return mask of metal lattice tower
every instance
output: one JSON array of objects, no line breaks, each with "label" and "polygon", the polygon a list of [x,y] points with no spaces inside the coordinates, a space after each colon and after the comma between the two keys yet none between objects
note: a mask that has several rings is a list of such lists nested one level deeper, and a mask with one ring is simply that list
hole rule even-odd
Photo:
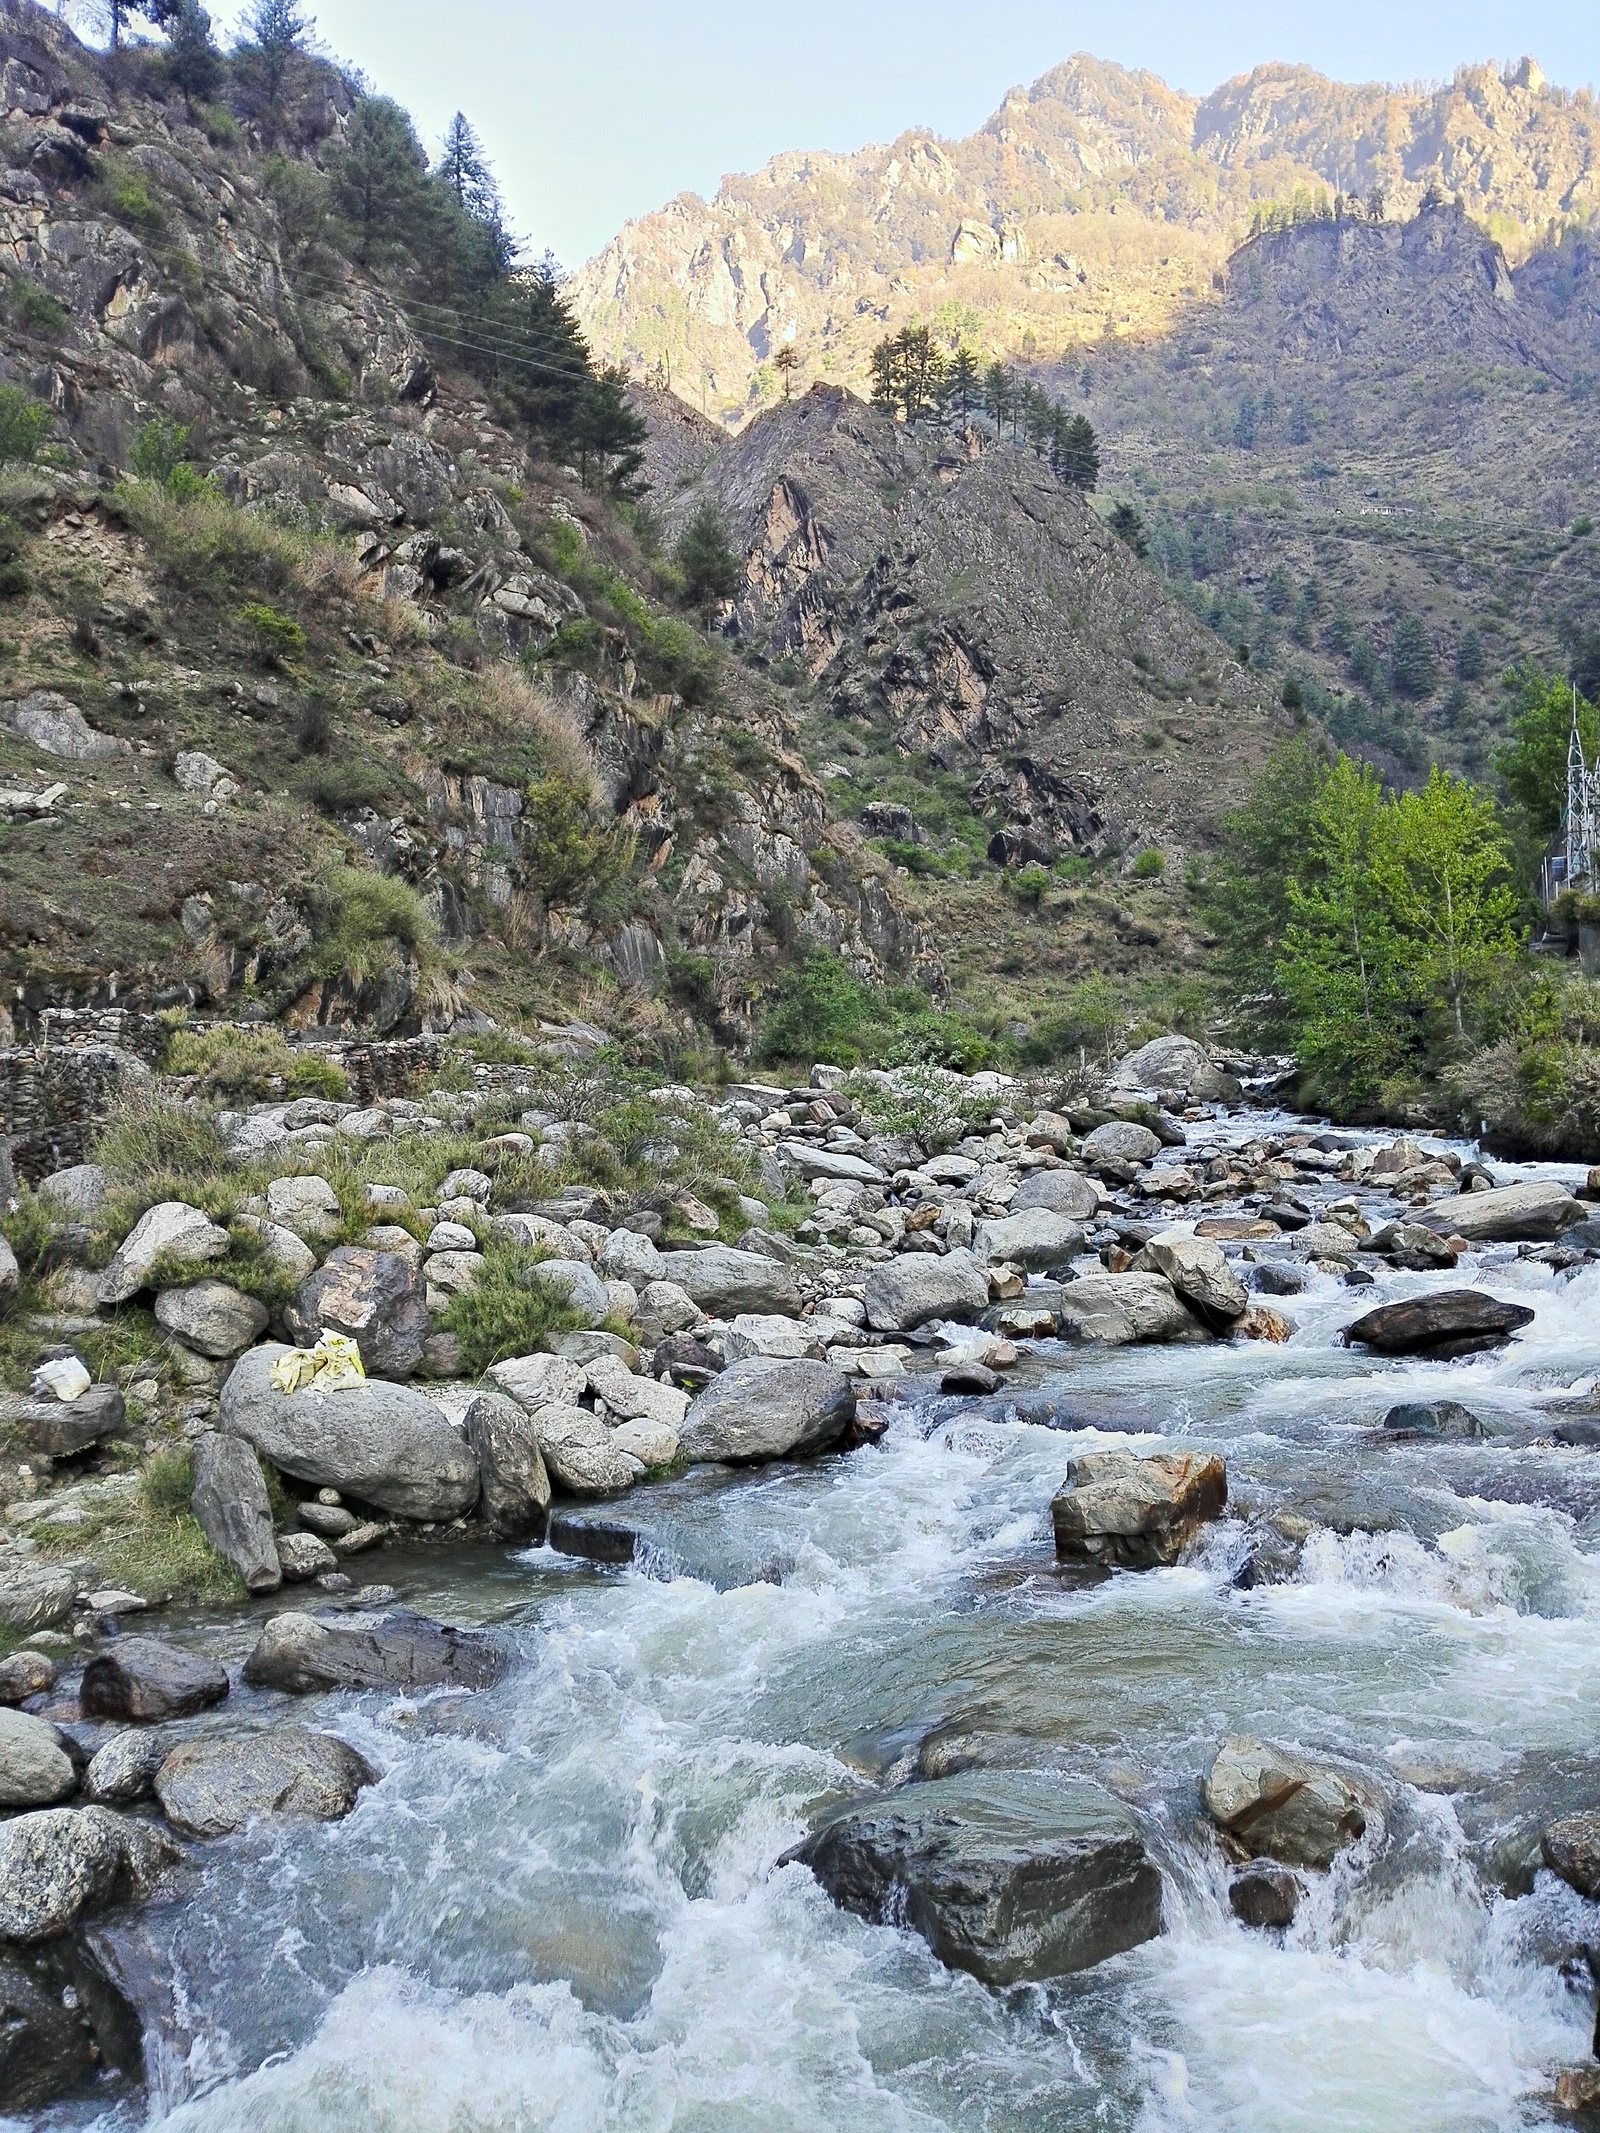
[{"label": "metal lattice tower", "polygon": [[1595,892],[1600,886],[1600,785],[1600,753],[1592,767],[1586,761],[1578,720],[1577,693],[1574,686],[1572,723],[1569,741],[1567,776],[1567,804],[1564,826],[1565,886]]}]

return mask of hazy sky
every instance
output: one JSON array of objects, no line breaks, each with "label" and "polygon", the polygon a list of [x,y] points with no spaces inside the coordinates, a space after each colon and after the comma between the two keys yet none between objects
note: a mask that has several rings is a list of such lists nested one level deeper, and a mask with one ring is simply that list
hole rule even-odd
[{"label": "hazy sky", "polygon": [[[1600,4],[1595,0],[1303,0],[1123,0],[1115,8],[1080,0],[787,0],[687,0],[561,0],[306,0],[327,46],[408,107],[433,146],[455,108],[463,109],[486,141],[517,227],[538,251],[548,245],[571,267],[598,249],[620,224],[687,189],[710,195],[724,172],[751,170],[783,148],[851,149],[919,124],[952,136],[974,131],[1012,86],[1032,79],[1076,50],[1150,70],[1195,93],[1268,60],[1302,61],[1344,80],[1447,78],[1459,63],[1534,53],[1552,80],[1575,88],[1600,79]],[[236,19],[241,0],[212,0],[219,22]]]}]

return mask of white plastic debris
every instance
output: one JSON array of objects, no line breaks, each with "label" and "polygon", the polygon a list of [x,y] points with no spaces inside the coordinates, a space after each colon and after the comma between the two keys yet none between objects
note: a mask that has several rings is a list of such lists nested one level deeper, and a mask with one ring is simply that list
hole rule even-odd
[{"label": "white plastic debris", "polygon": [[90,1389],[93,1379],[85,1365],[75,1354],[43,1364],[33,1374],[32,1385],[34,1392],[40,1394],[49,1393],[65,1403],[75,1400]]}]

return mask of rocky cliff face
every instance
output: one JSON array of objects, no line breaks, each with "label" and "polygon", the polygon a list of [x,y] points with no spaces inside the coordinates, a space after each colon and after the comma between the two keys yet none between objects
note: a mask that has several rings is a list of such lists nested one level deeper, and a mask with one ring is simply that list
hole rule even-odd
[{"label": "rocky cliff face", "polygon": [[1197,102],[1155,79],[1079,55],[1008,98],[978,133],[953,143],[917,130],[854,155],[782,154],[753,176],[729,178],[710,204],[688,194],[628,226],[573,280],[585,328],[606,354],[657,374],[716,417],[737,420],[773,390],[767,363],[780,345],[795,347],[806,377],[861,381],[872,342],[913,313],[948,321],[998,353],[1027,357],[1164,327],[1210,289],[1213,275],[1246,232],[1254,206],[1324,192],[1384,194],[1390,216],[1405,220],[1436,187],[1494,226],[1514,258],[1543,242],[1550,222],[1580,218],[1600,200],[1600,122],[1588,98],[1550,87],[1530,61],[1502,76],[1492,66],[1462,68],[1449,86],[1425,93],[1335,84],[1305,68],[1263,66]]}]

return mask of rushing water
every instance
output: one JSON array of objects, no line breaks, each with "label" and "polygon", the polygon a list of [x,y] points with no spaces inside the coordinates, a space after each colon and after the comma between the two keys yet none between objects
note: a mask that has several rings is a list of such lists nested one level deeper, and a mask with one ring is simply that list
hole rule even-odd
[{"label": "rushing water", "polygon": [[[629,1502],[654,1544],[642,1565],[605,1570],[539,1549],[512,1557],[420,1552],[394,1574],[411,1604],[496,1623],[518,1656],[504,1683],[480,1696],[330,1698],[291,1713],[345,1732],[387,1773],[340,1825],[281,1825],[206,1848],[186,1901],[148,1914],[151,1939],[175,1952],[179,1989],[150,2118],[182,2133],[655,2133],[1102,2128],[1395,2133],[1543,2126],[1550,2068],[1587,2057],[1593,2000],[1563,1980],[1560,1955],[1594,1931],[1594,1909],[1525,1863],[1541,1818],[1600,1797],[1600,1455],[1539,1444],[1551,1401],[1591,1388],[1600,1362],[1600,1266],[1565,1279],[1502,1248],[1460,1270],[1537,1310],[1527,1336],[1497,1355],[1451,1364],[1381,1363],[1330,1344],[1358,1310],[1441,1282],[1396,1274],[1356,1293],[1325,1277],[1283,1306],[1298,1323],[1292,1343],[1045,1354],[1012,1404],[933,1398],[901,1408],[883,1445],[813,1466],[694,1476]],[[1132,1802],[1150,1833],[1166,1879],[1163,1937],[1088,1973],[1001,1996],[939,1965],[917,1938],[837,1911],[802,1866],[778,1864],[821,1805],[906,1774],[926,1736],[977,1736],[973,1753],[1095,1776]],[[1381,1785],[1386,1813],[1278,1937],[1236,1923],[1196,1789],[1222,1735],[1239,1729],[1351,1758]],[[1185,1568],[1085,1583],[1054,1572],[1047,1507],[1070,1458],[1090,1446],[1213,1444],[1228,1458],[1231,1511]],[[1492,1426],[1483,1442],[1382,1442],[1374,1427],[1398,1398],[1464,1399]],[[1314,1525],[1292,1582],[1241,1587],[1253,1521],[1281,1509]],[[128,2105],[96,2123],[122,2133],[146,2114]],[[1019,1419],[1053,1404],[1071,1433]],[[287,1699],[253,1698],[259,1716],[291,1715]]]}]

